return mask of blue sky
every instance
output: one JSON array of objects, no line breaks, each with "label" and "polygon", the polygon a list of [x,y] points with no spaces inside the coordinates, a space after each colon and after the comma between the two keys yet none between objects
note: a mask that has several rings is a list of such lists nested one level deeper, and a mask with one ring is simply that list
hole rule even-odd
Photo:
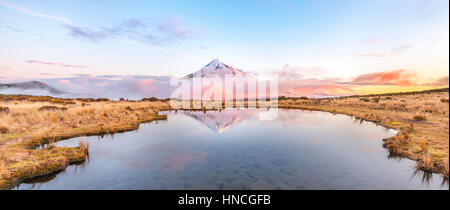
[{"label": "blue sky", "polygon": [[[254,1],[185,0],[172,1],[52,0],[31,1],[27,0],[0,0],[0,76],[5,80],[23,80],[34,78],[66,77],[78,74],[102,75],[106,74],[129,75],[185,75],[195,71],[213,59],[218,58],[245,71],[262,72],[276,72],[287,66],[297,69],[301,74],[324,78],[350,79],[365,74],[402,69],[413,72],[425,81],[448,76],[449,2],[445,0],[327,0],[305,1],[270,0]],[[322,69],[319,73],[304,72],[311,68]]]}]

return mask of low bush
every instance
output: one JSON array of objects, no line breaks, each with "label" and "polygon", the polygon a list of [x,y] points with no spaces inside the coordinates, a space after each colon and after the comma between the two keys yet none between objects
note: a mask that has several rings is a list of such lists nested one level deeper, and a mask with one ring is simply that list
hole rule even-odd
[{"label": "low bush", "polygon": [[372,102],[377,103],[379,102],[380,98],[372,98]]},{"label": "low bush", "polygon": [[366,102],[370,102],[370,100],[366,98],[360,98],[360,101]]},{"label": "low bush", "polygon": [[10,111],[8,107],[4,107],[0,106],[0,113],[9,113]]},{"label": "low bush", "polygon": [[1,126],[0,127],[0,134],[5,134],[9,132],[9,129],[7,127]]},{"label": "low bush", "polygon": [[412,118],[417,121],[422,121],[426,120],[426,117],[422,115],[416,115]]},{"label": "low bush", "polygon": [[154,102],[159,100],[159,99],[155,97],[152,97],[148,98],[142,98],[141,101],[147,101]]},{"label": "low bush", "polygon": [[64,107],[50,106],[43,106],[41,107],[37,110],[42,111],[60,111],[58,110],[64,111],[68,109],[69,108]]}]

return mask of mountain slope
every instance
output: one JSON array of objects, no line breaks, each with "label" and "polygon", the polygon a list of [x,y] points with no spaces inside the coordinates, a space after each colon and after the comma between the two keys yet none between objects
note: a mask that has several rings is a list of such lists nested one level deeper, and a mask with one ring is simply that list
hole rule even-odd
[{"label": "mountain slope", "polygon": [[37,81],[31,81],[27,82],[19,83],[14,83],[4,84],[0,83],[0,91],[8,90],[13,89],[17,90],[21,90],[25,91],[26,90],[45,91],[49,92],[49,93],[57,95],[65,93],[65,92],[59,90],[53,87],[41,82]]}]

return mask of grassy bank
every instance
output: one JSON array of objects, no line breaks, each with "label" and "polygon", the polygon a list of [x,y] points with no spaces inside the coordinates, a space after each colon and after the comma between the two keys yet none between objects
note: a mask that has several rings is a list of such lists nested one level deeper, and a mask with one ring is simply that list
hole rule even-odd
[{"label": "grassy bank", "polygon": [[390,151],[390,157],[402,157],[415,160],[417,169],[428,172],[438,173],[442,174],[445,179],[448,179],[449,173],[449,103],[448,105],[449,93],[447,88],[439,91],[429,91],[412,93],[375,95],[344,97],[331,99],[323,99],[287,98],[279,101],[279,108],[288,108],[312,110],[323,111],[348,115],[361,119],[374,122],[383,126],[396,129],[399,133],[395,136],[384,140],[384,147]]},{"label": "grassy bank", "polygon": [[69,148],[59,148],[51,146],[43,149],[35,149],[43,144],[79,136],[102,135],[128,131],[137,129],[140,123],[166,119],[166,116],[158,115],[158,110],[168,110],[168,103],[159,101],[111,101],[105,100],[91,101],[71,99],[56,99],[45,97],[22,97],[18,100],[16,96],[2,96],[0,100],[0,135],[0,189],[8,189],[27,179],[53,173],[65,169],[68,165],[85,161],[88,154],[88,145],[81,143],[79,147]]}]

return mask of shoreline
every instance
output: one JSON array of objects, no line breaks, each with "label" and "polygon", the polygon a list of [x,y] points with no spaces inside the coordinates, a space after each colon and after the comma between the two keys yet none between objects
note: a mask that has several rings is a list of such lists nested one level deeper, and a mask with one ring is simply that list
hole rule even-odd
[{"label": "shoreline", "polygon": [[[71,154],[62,153],[58,154],[59,158],[68,158],[68,160],[63,160],[62,163],[55,162],[54,165],[48,166],[48,161],[36,164],[34,167],[38,168],[38,170],[34,171],[29,174],[11,175],[11,178],[5,182],[5,180],[0,180],[0,190],[8,189],[12,189],[20,184],[25,180],[37,178],[45,176],[65,170],[68,166],[76,164],[83,163],[89,158],[88,153],[84,154],[80,151],[80,147],[63,148],[68,149],[73,152],[68,153],[75,153],[75,157],[71,157]],[[31,142],[22,144],[26,149],[31,150],[39,151],[54,150],[58,150],[59,147],[49,148],[45,148],[39,149],[38,147],[43,145],[74,138],[78,137],[89,136],[99,136],[111,134],[123,133],[133,131],[139,129],[140,124],[148,123],[154,121],[167,119],[166,115],[156,115],[151,117],[151,119],[141,121],[137,123],[130,126],[119,127],[118,129],[114,130],[114,129],[105,131],[101,130],[92,130],[85,133],[74,133],[67,135],[56,135],[51,138],[40,139],[40,144],[36,144],[36,142]],[[27,167],[22,167],[21,171],[26,171]],[[48,168],[41,168],[46,167]]]},{"label": "shoreline", "polygon": [[[449,180],[448,167],[448,133],[441,132],[431,133],[427,133],[428,135],[423,135],[425,128],[419,127],[424,125],[426,122],[409,120],[409,118],[402,118],[391,114],[388,118],[383,117],[383,115],[372,114],[368,115],[368,109],[360,108],[345,109],[345,107],[320,105],[306,105],[294,103],[279,104],[278,108],[284,108],[317,111],[327,112],[337,114],[342,114],[371,122],[384,127],[394,129],[398,132],[396,135],[392,137],[383,139],[383,147],[389,151],[391,157],[407,158],[416,162],[416,169],[426,172],[441,174],[444,180]],[[437,149],[433,148],[435,145],[430,144],[430,142],[422,140],[422,138],[427,137],[431,136],[441,135],[439,136],[443,141],[444,147]],[[440,152],[444,153],[441,158],[433,159],[426,159],[430,154],[430,150],[436,153]],[[427,125],[427,127],[433,127],[433,123]],[[447,113],[447,130],[448,128],[448,111]],[[395,118],[395,120],[389,119],[390,117]]]}]

